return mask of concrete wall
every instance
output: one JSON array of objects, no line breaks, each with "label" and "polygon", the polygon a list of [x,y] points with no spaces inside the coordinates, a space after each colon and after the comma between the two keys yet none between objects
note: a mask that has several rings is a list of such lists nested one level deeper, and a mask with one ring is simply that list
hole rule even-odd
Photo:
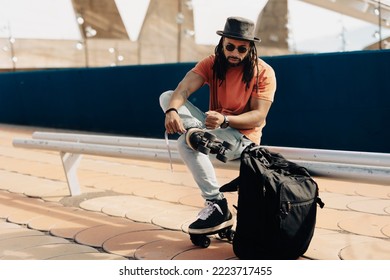
[{"label": "concrete wall", "polygon": [[[277,74],[278,86],[275,101],[271,109],[264,132],[262,144],[266,145],[380,152],[390,152],[390,133],[388,124],[390,119],[390,94],[386,83],[390,73],[390,51],[368,51],[361,52],[265,57],[266,61],[273,66]],[[168,89],[174,89],[185,73],[193,67],[195,63],[182,63],[98,68],[85,68],[24,72],[0,73],[0,122],[5,123],[70,129],[126,135],[163,138],[164,130],[164,116],[158,104],[159,94]],[[204,87],[192,96],[192,102],[207,111],[208,101],[208,88]]]}]

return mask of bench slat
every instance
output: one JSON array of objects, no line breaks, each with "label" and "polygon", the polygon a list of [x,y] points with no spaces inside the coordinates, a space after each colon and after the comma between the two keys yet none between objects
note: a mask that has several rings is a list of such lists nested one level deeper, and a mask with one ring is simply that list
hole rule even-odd
[{"label": "bench slat", "polygon": [[[86,143],[111,145],[146,148],[155,149],[167,149],[167,145],[165,139],[147,138],[135,137],[113,136],[101,135],[81,134],[65,133],[45,132],[41,132],[37,131],[32,134],[32,139],[51,140],[64,141]],[[177,150],[177,140],[169,140],[170,150]]]},{"label": "bench slat", "polygon": [[[80,188],[77,179],[76,171],[80,155],[85,154],[100,156],[126,158],[162,162],[183,163],[177,149],[172,149],[170,154],[163,139],[152,139],[121,137],[110,136],[84,135],[83,136],[62,134],[58,135],[52,134],[34,134],[34,137],[48,138],[56,140],[15,138],[12,144],[16,147],[44,150],[59,151],[68,182],[69,189],[72,195],[76,195],[80,194]],[[314,154],[312,149],[302,149],[279,147],[266,147],[273,151],[279,152],[287,158],[296,163],[308,169],[312,176],[321,176],[347,179],[362,182],[377,183],[390,185],[390,167],[387,161],[389,154],[384,154],[334,151],[316,150]],[[215,166],[221,168],[239,170],[240,160],[235,160],[224,163],[215,159],[213,155],[211,158]],[[170,144],[171,148],[176,146],[175,141],[171,140]],[[90,139],[92,143],[86,141]],[[342,160],[346,162],[339,162]]]},{"label": "bench slat", "polygon": [[[97,144],[51,140],[26,139],[18,138],[13,139],[13,145],[16,147],[30,148],[44,150],[49,150],[61,152],[61,151],[65,152],[101,156],[115,157],[161,161],[166,162],[169,157],[168,150],[133,147],[128,147],[111,145]],[[181,160],[177,152],[172,152],[172,161],[177,162]]]},{"label": "bench slat", "polygon": [[[363,165],[385,167],[390,167],[390,154],[386,153],[361,152],[353,151],[332,150],[318,149],[301,148],[270,146],[263,146],[271,151],[280,153],[285,157],[290,160],[325,162],[346,164]],[[167,146],[164,139],[115,136],[80,134],[65,133],[41,132],[33,132],[33,139],[40,139],[88,143],[113,145],[144,148],[167,150]],[[173,151],[177,150],[177,140],[169,140],[170,149]]]}]

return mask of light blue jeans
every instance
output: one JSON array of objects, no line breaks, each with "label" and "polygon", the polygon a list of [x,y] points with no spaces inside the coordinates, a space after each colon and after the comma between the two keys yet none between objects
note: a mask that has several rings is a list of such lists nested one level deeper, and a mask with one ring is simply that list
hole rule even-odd
[{"label": "light blue jeans", "polygon": [[[220,185],[218,184],[214,168],[211,161],[210,157],[215,157],[215,155],[206,155],[190,148],[185,141],[185,135],[183,134],[178,139],[177,143],[180,156],[192,174],[195,181],[201,190],[201,194],[204,199],[210,200],[223,199],[223,194],[219,192]],[[244,148],[252,142],[237,130],[233,128],[229,127],[224,129],[219,128],[213,130],[209,130],[221,140],[231,143],[234,147],[231,151],[227,151],[226,155],[230,161],[231,160],[239,158]],[[179,114],[186,129],[194,127],[205,128],[204,122],[206,117],[205,113],[188,101],[178,109]],[[160,95],[160,105],[164,113],[168,108],[173,91],[166,91]]]}]

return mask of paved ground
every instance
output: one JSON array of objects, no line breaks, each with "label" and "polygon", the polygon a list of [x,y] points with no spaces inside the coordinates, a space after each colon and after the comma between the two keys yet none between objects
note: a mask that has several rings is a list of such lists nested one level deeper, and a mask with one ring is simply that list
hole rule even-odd
[{"label": "paved ground", "polygon": [[[159,260],[170,259],[235,259],[231,244],[214,238],[208,249],[201,249],[192,245],[185,231],[203,205],[192,177],[183,165],[175,164],[173,174],[167,163],[89,156],[82,157],[78,173],[83,195],[70,198],[58,153],[17,148],[12,147],[12,138],[17,137],[31,137],[34,128],[0,125],[0,259],[147,259]],[[335,260],[340,259],[356,260],[361,259],[390,260],[390,185],[369,184],[335,180],[328,178],[315,178],[320,187],[320,195],[326,204],[325,209],[319,209],[316,230],[310,246],[303,259]],[[217,169],[219,183],[228,182],[238,175],[238,171]],[[236,194],[228,194],[229,205],[236,204]]]}]

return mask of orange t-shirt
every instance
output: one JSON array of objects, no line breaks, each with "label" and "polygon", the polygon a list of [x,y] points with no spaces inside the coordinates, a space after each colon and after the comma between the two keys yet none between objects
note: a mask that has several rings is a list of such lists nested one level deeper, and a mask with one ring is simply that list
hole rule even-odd
[{"label": "orange t-shirt", "polygon": [[[215,55],[210,55],[196,64],[192,71],[202,76],[210,88],[210,110],[216,111],[228,116],[231,115],[238,115],[246,112],[250,110],[249,105],[250,98],[256,98],[266,100],[273,102],[276,89],[276,80],[274,71],[271,66],[266,63],[262,60],[258,58],[259,76],[258,92],[256,89],[256,71],[248,89],[247,90],[246,85],[242,80],[242,76],[243,66],[229,67],[227,72],[225,81],[219,86],[220,81],[217,81],[217,85],[215,85],[212,68],[214,63]],[[261,126],[250,129],[244,129],[238,130],[256,144],[260,144],[262,130],[265,125],[265,120],[261,125]],[[213,89],[213,88],[218,87],[216,96],[213,96]]]}]

